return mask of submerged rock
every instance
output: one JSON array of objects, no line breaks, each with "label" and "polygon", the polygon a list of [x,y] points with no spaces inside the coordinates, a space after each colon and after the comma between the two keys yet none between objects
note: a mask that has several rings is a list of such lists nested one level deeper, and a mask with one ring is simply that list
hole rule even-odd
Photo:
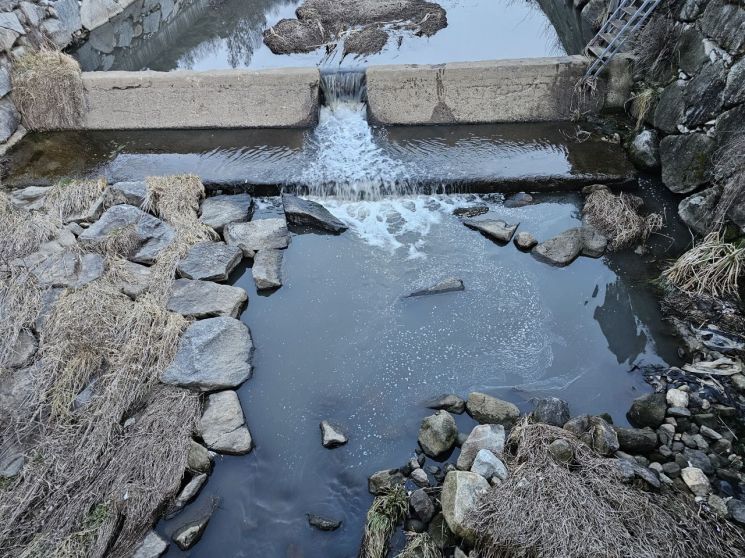
[{"label": "submerged rock", "polygon": [[446,395],[442,395],[428,402],[426,406],[431,409],[438,410],[444,410],[456,414],[462,414],[465,410],[465,401],[457,395],[449,394]]},{"label": "submerged rock", "polygon": [[249,329],[241,321],[228,317],[219,317],[197,321],[190,325],[182,336],[176,355],[172,363],[161,375],[160,382],[203,391],[210,391],[237,387],[250,377],[252,371],[251,362],[253,345]]},{"label": "submerged rock", "polygon": [[505,438],[505,428],[501,425],[490,424],[475,426],[462,446],[461,451],[457,461],[457,468],[461,470],[470,470],[477,455],[480,450],[485,449],[491,452],[496,456],[501,456],[504,450]]},{"label": "submerged rock", "polygon": [[134,551],[132,558],[158,558],[164,554],[168,548],[169,543],[154,531],[150,531]]},{"label": "submerged rock", "polygon": [[453,533],[472,544],[476,535],[471,522],[471,516],[477,504],[478,498],[488,492],[489,484],[481,475],[466,471],[451,471],[446,476],[443,486],[441,496],[442,511],[448,525]]},{"label": "submerged rock", "polygon": [[282,250],[270,249],[260,251],[254,256],[254,260],[252,268],[252,275],[255,283],[258,290],[265,290],[278,288],[282,286],[282,275],[281,271],[282,267],[283,255]]},{"label": "submerged rock", "polygon": [[308,513],[310,514],[306,514],[307,519],[310,526],[322,531],[333,531],[337,529],[341,526],[342,522],[337,520],[329,519],[319,515]]},{"label": "submerged rock", "polygon": [[251,196],[247,194],[237,194],[233,195],[220,195],[206,198],[201,204],[200,213],[200,221],[205,224],[211,227],[217,232],[222,232],[225,226],[231,223],[248,221],[252,215],[254,206],[254,202]]},{"label": "submerged rock", "polygon": [[653,130],[644,130],[637,134],[628,146],[628,152],[631,160],[637,168],[647,171],[651,171],[660,168],[659,139],[657,131]]},{"label": "submerged rock", "polygon": [[289,222],[296,225],[314,227],[336,233],[344,232],[348,227],[341,221],[335,217],[324,207],[320,204],[312,201],[303,199],[293,195],[283,194],[282,200],[286,217]]},{"label": "submerged rock", "polygon": [[198,319],[222,316],[229,316],[237,319],[247,302],[248,298],[244,289],[227,285],[223,285],[211,282],[187,279],[178,279],[173,284],[170,297],[167,302],[167,309],[185,316]]},{"label": "submerged rock", "polygon": [[532,204],[534,200],[533,196],[527,193],[523,192],[519,192],[510,196],[505,200],[504,205],[507,208],[518,208],[526,206]]},{"label": "submerged rock", "polygon": [[181,550],[187,550],[194,546],[201,538],[205,530],[210,519],[210,515],[206,515],[201,518],[187,523],[175,531],[172,537],[173,540]]},{"label": "submerged rock", "polygon": [[520,413],[518,408],[513,404],[479,392],[473,392],[469,394],[466,406],[468,413],[479,423],[512,425],[519,417]]},{"label": "submerged rock", "polygon": [[500,219],[491,219],[477,220],[469,219],[464,221],[464,225],[472,229],[479,231],[488,237],[501,243],[508,243],[512,238],[519,224],[511,225]]},{"label": "submerged rock", "polygon": [[320,427],[322,435],[322,445],[325,447],[330,449],[340,447],[348,442],[347,436],[342,432],[340,428],[331,424],[329,421],[325,420],[320,423]]},{"label": "submerged rock", "polygon": [[235,269],[242,259],[242,250],[236,246],[230,246],[222,242],[208,242],[197,243],[189,249],[185,256],[177,265],[177,273],[182,278],[207,281],[227,281],[231,272]]},{"label": "submerged rock", "polygon": [[241,405],[237,395],[234,391],[222,391],[209,395],[199,426],[199,432],[208,448],[219,453],[238,455],[249,453],[252,447],[252,440],[248,429],[246,425]]},{"label": "submerged rock", "polygon": [[419,432],[418,439],[419,444],[426,455],[433,457],[437,457],[451,450],[456,442],[458,431],[454,418],[447,411],[441,410],[435,414],[425,418],[422,422]]},{"label": "submerged rock", "polygon": [[290,239],[285,218],[272,218],[270,219],[261,219],[244,223],[230,223],[224,227],[224,238],[228,245],[237,246],[242,250],[245,256],[253,258],[257,251],[286,248],[289,244]]},{"label": "submerged rock", "polygon": [[205,473],[194,475],[175,499],[172,505],[168,508],[167,518],[174,516],[198,495],[199,492],[207,480],[208,475]]},{"label": "submerged rock", "polygon": [[463,207],[454,209],[452,213],[456,216],[461,217],[469,218],[484,214],[489,211],[489,207],[485,205],[474,205],[476,206]]},{"label": "submerged rock", "polygon": [[443,280],[436,284],[430,287],[412,292],[408,297],[413,297],[445,293],[465,290],[464,284],[461,279],[453,278],[449,278]]}]

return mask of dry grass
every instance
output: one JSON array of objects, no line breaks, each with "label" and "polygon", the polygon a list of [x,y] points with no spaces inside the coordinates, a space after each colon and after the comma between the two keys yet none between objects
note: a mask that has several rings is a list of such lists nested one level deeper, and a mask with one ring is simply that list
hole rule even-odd
[{"label": "dry grass", "polygon": [[635,130],[638,131],[644,126],[644,123],[650,111],[653,107],[657,96],[656,88],[646,87],[631,97],[630,102],[630,111],[635,120]]},{"label": "dry grass", "polygon": [[[745,538],[737,528],[699,512],[683,497],[672,492],[664,495],[647,492],[622,482],[614,460],[601,458],[566,430],[542,424],[530,424],[523,420],[511,433],[508,445],[512,453],[505,457],[512,474],[508,480],[490,490],[481,500],[473,519],[478,535],[476,549],[479,558],[586,558],[600,556],[607,558],[655,558],[663,556],[723,558],[740,555],[745,549]],[[575,461],[570,466],[554,460],[547,448],[556,438],[566,440],[574,449]]]},{"label": "dry grass", "polygon": [[60,233],[62,225],[60,221],[42,213],[16,209],[12,206],[6,193],[0,191],[0,265],[7,265],[15,259],[26,256],[38,250],[41,244],[53,239]]},{"label": "dry grass", "polygon": [[608,249],[613,250],[618,250],[632,246],[638,243],[644,243],[651,234],[661,229],[663,224],[662,216],[652,213],[644,218],[639,212],[643,204],[642,198],[625,193],[615,195],[606,188],[596,188],[586,197],[583,209],[583,214],[587,222],[608,239]]},{"label": "dry grass", "polygon": [[640,32],[636,35],[632,45],[632,53],[635,59],[635,70],[643,74],[651,82],[665,82],[677,66],[677,60],[675,54],[676,49],[681,33],[681,29],[675,25],[675,21],[661,13],[653,16]]},{"label": "dry grass", "polygon": [[715,210],[712,221],[716,227],[722,227],[725,223],[727,215],[735,202],[745,199],[745,133],[741,133],[726,140],[718,151],[715,159],[713,172],[715,181],[723,187],[722,195]]},{"label": "dry grass", "polygon": [[395,558],[442,558],[443,554],[441,550],[427,533],[407,533],[407,543],[403,551]]},{"label": "dry grass", "polygon": [[406,492],[402,486],[396,486],[382,495],[376,497],[367,513],[364,533],[359,556],[363,558],[386,558],[390,539],[397,524],[403,520],[408,509],[408,498]]},{"label": "dry grass", "polygon": [[716,231],[709,234],[700,242],[686,252],[668,268],[662,274],[662,280],[667,284],[678,289],[683,292],[700,295],[710,295],[717,298],[737,298],[739,294],[739,281],[742,277],[745,266],[745,243],[741,242],[736,244],[724,241],[722,233]]},{"label": "dry grass", "polygon": [[24,55],[14,61],[11,78],[13,87],[12,92],[13,101],[21,114],[27,129],[39,131],[71,128],[82,120],[84,102],[81,69],[75,59],[58,51],[49,49],[41,49]]},{"label": "dry grass", "polygon": [[104,179],[96,180],[61,180],[54,185],[45,196],[43,208],[50,214],[57,217],[65,223],[88,214],[93,205],[99,200],[107,185]]}]

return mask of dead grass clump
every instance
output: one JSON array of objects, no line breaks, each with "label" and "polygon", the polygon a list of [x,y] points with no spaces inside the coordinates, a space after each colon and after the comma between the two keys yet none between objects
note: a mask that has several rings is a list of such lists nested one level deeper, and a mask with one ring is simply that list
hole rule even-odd
[{"label": "dead grass clump", "polygon": [[156,214],[175,228],[177,232],[177,237],[180,242],[191,244],[207,240],[214,240],[218,237],[213,230],[198,219],[199,202],[205,197],[204,187],[199,177],[192,175],[179,175],[173,176],[147,178],[147,194],[143,209]]},{"label": "dead grass clump", "polygon": [[608,249],[613,250],[618,250],[629,247],[637,243],[644,243],[651,234],[661,229],[663,224],[662,216],[654,213],[644,217],[639,212],[643,204],[643,200],[637,196],[623,193],[616,195],[606,188],[596,188],[586,197],[583,209],[583,215],[588,223],[608,239]]},{"label": "dead grass clump", "polygon": [[[645,491],[623,482],[614,460],[600,457],[566,430],[542,424],[530,424],[524,420],[511,433],[508,445],[511,452],[506,458],[512,474],[505,482],[491,489],[480,501],[473,520],[477,535],[476,551],[481,558],[563,558],[599,556],[606,558],[654,557],[665,556],[724,558],[741,554],[745,549],[745,539],[736,527],[698,513],[686,499],[676,493],[662,495]],[[549,451],[549,445],[556,439],[566,440],[574,451],[574,462],[570,465],[556,461]]]},{"label": "dead grass clump", "polygon": [[711,221],[718,227],[723,227],[728,214],[735,202],[745,200],[745,133],[740,133],[726,140],[718,151],[715,159],[713,172],[715,181],[723,187],[722,195],[714,211],[714,217]]},{"label": "dead grass clump", "polygon": [[18,258],[26,256],[38,250],[40,245],[56,237],[61,232],[61,222],[39,212],[30,212],[26,210],[14,208],[5,192],[0,192],[0,265],[6,265]]},{"label": "dead grass clump", "polygon": [[668,268],[662,274],[662,278],[665,283],[686,293],[702,295],[710,295],[716,298],[737,298],[739,294],[739,282],[745,268],[745,242],[733,243],[724,241],[722,233],[716,231],[709,234],[700,242],[686,252]]},{"label": "dead grass clump", "polygon": [[68,129],[80,123],[83,115],[84,98],[80,66],[74,58],[58,51],[49,49],[42,49],[23,55],[14,61],[11,78],[13,100],[23,118],[24,123],[29,130],[49,130]]},{"label": "dead grass clump", "polygon": [[406,492],[402,486],[395,486],[382,495],[376,497],[367,513],[364,533],[360,553],[360,558],[385,558],[387,552],[390,539],[397,524],[403,520],[408,509],[408,498]]},{"label": "dead grass clump", "polygon": [[653,16],[640,32],[636,36],[633,41],[631,51],[635,60],[635,70],[643,74],[652,82],[665,82],[677,68],[676,49],[681,33],[681,28],[675,24],[674,20],[661,13]]},{"label": "dead grass clump", "polygon": [[30,332],[41,308],[42,290],[38,285],[36,278],[27,269],[12,267],[7,274],[0,274],[0,340],[0,377],[2,377],[3,370],[8,368],[15,355],[16,343],[23,332]]},{"label": "dead grass clump", "polygon": [[654,106],[657,96],[657,90],[654,88],[646,87],[631,97],[630,111],[635,120],[635,130],[637,131],[641,130],[648,115]]},{"label": "dead grass clump", "polygon": [[442,558],[443,554],[441,550],[426,531],[425,533],[407,533],[407,542],[405,547],[402,552],[395,558]]},{"label": "dead grass clump", "polygon": [[63,223],[90,213],[93,207],[100,199],[107,185],[104,179],[97,180],[62,180],[58,182],[49,190],[44,199],[44,209],[51,215],[58,216]]}]

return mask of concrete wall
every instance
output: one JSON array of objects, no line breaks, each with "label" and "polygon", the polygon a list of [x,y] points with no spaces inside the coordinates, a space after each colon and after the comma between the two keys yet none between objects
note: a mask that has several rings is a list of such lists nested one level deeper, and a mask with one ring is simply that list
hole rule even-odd
[{"label": "concrete wall", "polygon": [[306,127],[315,125],[318,118],[319,72],[316,68],[255,71],[241,70],[194,72],[190,71],[164,72],[92,72],[83,74],[86,107],[83,120],[77,128],[98,130],[113,129],[254,128]]}]

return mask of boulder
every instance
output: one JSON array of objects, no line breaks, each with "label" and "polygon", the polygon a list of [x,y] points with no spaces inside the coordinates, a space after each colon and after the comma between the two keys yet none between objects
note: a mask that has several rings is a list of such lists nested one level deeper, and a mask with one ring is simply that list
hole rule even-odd
[{"label": "boulder", "polygon": [[636,428],[614,427],[617,436],[620,449],[625,452],[632,454],[646,454],[650,453],[656,449],[658,441],[657,433],[651,429],[647,428],[642,429]]},{"label": "boulder", "polygon": [[689,404],[689,396],[688,392],[677,389],[669,389],[666,394],[666,400],[667,404],[673,407],[678,407],[687,408]]},{"label": "boulder", "polygon": [[211,242],[207,241],[196,244],[190,248],[184,257],[177,265],[177,273],[182,278],[207,281],[227,281],[231,272],[235,269],[242,259],[242,250],[236,246],[230,246],[222,242]]},{"label": "boulder", "polygon": [[430,483],[429,482],[429,478],[427,474],[424,470],[420,468],[416,468],[409,475],[412,481],[419,486],[424,487],[428,487]]},{"label": "boulder", "polygon": [[306,514],[307,519],[310,526],[316,529],[323,531],[333,531],[337,529],[342,525],[342,521],[330,519],[319,515],[313,514]]},{"label": "boulder", "polygon": [[574,456],[573,446],[567,441],[561,438],[558,438],[549,444],[548,450],[558,463],[567,464],[572,463]]},{"label": "boulder", "polygon": [[385,493],[393,487],[403,485],[404,481],[404,477],[398,469],[391,469],[379,471],[371,475],[368,479],[368,489],[371,494],[376,495],[380,495]]},{"label": "boulder", "polygon": [[465,401],[457,395],[451,394],[444,394],[428,402],[426,406],[431,409],[438,410],[444,410],[456,414],[462,414],[465,410]]},{"label": "boulder", "polygon": [[270,219],[261,219],[249,222],[231,223],[226,225],[223,232],[227,244],[239,247],[243,252],[245,256],[253,258],[256,253],[261,250],[278,249],[286,248],[289,244],[290,240],[285,218],[272,218]]},{"label": "boulder", "polygon": [[475,473],[479,474],[487,480],[489,480],[495,477],[502,481],[508,479],[508,472],[506,467],[503,462],[488,449],[481,449],[477,453],[470,470]]},{"label": "boulder", "polygon": [[210,472],[212,464],[209,451],[203,446],[191,439],[187,459],[187,469],[192,472],[197,474]]},{"label": "boulder", "polygon": [[745,53],[745,9],[740,5],[723,0],[710,0],[704,11],[703,16],[698,20],[703,34],[713,40],[722,48],[736,55]]},{"label": "boulder", "polygon": [[131,234],[136,246],[128,256],[132,261],[145,264],[153,264],[157,258],[173,241],[175,237],[175,231],[171,226],[133,206],[124,204],[113,206],[103,213],[102,217],[83,232],[78,238],[81,244],[93,246],[99,245],[107,241],[112,234]]},{"label": "boulder", "polygon": [[80,15],[80,8],[77,0],[52,0],[47,3],[54,9],[57,18],[48,18],[41,22],[40,28],[54,43],[58,48],[62,49],[70,44],[72,40],[72,35],[79,31],[82,26]]},{"label": "boulder", "polygon": [[488,237],[501,243],[508,243],[512,238],[519,224],[511,225],[500,219],[488,219],[480,220],[468,219],[464,221],[464,225],[480,232]]},{"label": "boulder", "polygon": [[442,511],[448,526],[454,534],[473,544],[476,534],[470,522],[471,515],[475,508],[479,498],[488,492],[489,484],[481,475],[467,471],[452,471],[447,474],[442,488],[441,499]]},{"label": "boulder", "polygon": [[708,479],[702,470],[695,467],[687,467],[681,470],[681,477],[688,488],[696,496],[706,496],[711,490],[710,484]]},{"label": "boulder", "polygon": [[532,413],[533,420],[561,428],[570,418],[569,406],[567,402],[555,397],[539,398],[535,402],[535,407]]},{"label": "boulder", "polygon": [[667,134],[673,134],[678,133],[678,125],[682,124],[685,109],[684,92],[686,81],[675,81],[665,88],[659,98],[654,113],[653,120],[654,126]]},{"label": "boulder", "polygon": [[564,426],[564,429],[571,432],[584,443],[601,455],[605,456],[614,454],[619,448],[619,443],[617,435],[613,428],[602,418],[598,416],[582,415],[570,419]]},{"label": "boulder", "polygon": [[728,500],[726,504],[727,510],[729,513],[732,521],[742,527],[745,527],[745,501],[738,499],[733,498]]},{"label": "boulder", "polygon": [[254,201],[250,195],[246,194],[237,194],[233,195],[220,195],[206,198],[201,204],[200,213],[200,221],[211,227],[216,231],[221,233],[226,225],[230,223],[243,222],[248,221],[252,215],[254,206]]},{"label": "boulder", "polygon": [[145,537],[135,550],[131,558],[158,558],[164,554],[170,544],[154,531],[149,531]]},{"label": "boulder", "polygon": [[179,512],[196,497],[203,486],[206,483],[208,476],[205,472],[200,474],[194,475],[174,500],[167,512],[167,518],[173,517]]},{"label": "boulder", "polygon": [[704,38],[700,31],[694,26],[691,26],[683,30],[675,47],[675,54],[677,58],[680,69],[688,75],[695,75],[709,59],[706,53],[706,49],[704,45]]},{"label": "boulder", "polygon": [[745,58],[742,58],[730,68],[723,94],[723,102],[725,107],[729,108],[745,102]]},{"label": "boulder", "polygon": [[348,227],[341,221],[335,217],[324,207],[320,204],[312,201],[303,199],[293,195],[283,194],[282,198],[286,219],[291,223],[297,225],[318,228],[335,233],[339,233],[345,231]]},{"label": "boulder", "polygon": [[583,249],[583,243],[582,232],[580,228],[572,228],[544,242],[539,244],[533,249],[532,254],[538,259],[547,263],[558,266],[566,266],[575,260],[581,253]]},{"label": "boulder", "polygon": [[446,411],[442,410],[424,419],[419,430],[418,439],[419,444],[426,455],[433,457],[437,457],[450,451],[456,443],[458,432],[456,424],[452,415]]},{"label": "boulder", "polygon": [[252,446],[252,440],[248,429],[246,425],[241,405],[237,395],[234,391],[222,391],[209,395],[199,424],[199,433],[208,448],[219,453],[238,455],[249,453]]},{"label": "boulder", "polygon": [[275,249],[260,250],[254,257],[252,269],[252,274],[257,290],[266,290],[278,288],[282,286],[282,272],[283,251]]},{"label": "boulder", "polygon": [[104,273],[104,258],[98,254],[92,253],[82,253],[78,250],[72,249],[60,251],[48,251],[43,249],[21,259],[15,260],[13,264],[27,267],[41,287],[66,288],[79,288],[99,278]]},{"label": "boulder", "polygon": [[695,467],[701,470],[708,475],[715,473],[715,469],[709,456],[703,451],[699,449],[695,449],[686,447],[683,451],[683,458],[690,466]]},{"label": "boulder", "polygon": [[409,504],[414,513],[425,525],[429,523],[435,514],[436,510],[432,500],[424,489],[419,489],[414,491],[413,491],[409,497]]},{"label": "boulder", "polygon": [[663,139],[660,144],[660,150],[662,170],[662,181],[673,193],[688,193],[709,181],[709,169],[711,157],[715,147],[714,139],[703,133],[691,133],[691,134],[668,136]]},{"label": "boulder", "polygon": [[629,157],[634,165],[641,170],[648,171],[652,171],[660,168],[659,141],[659,137],[657,131],[652,129],[642,131],[635,136],[628,146]]},{"label": "boulder", "polygon": [[715,117],[721,111],[723,104],[723,91],[726,83],[727,71],[723,63],[718,60],[706,63],[694,78],[689,81],[684,92],[684,99],[686,104],[685,125],[689,128],[694,128],[701,125]]},{"label": "boulder", "polygon": [[222,316],[228,316],[234,318],[238,317],[247,303],[248,298],[244,289],[227,285],[218,284],[213,282],[187,279],[178,279],[173,284],[170,297],[167,302],[167,309],[187,317],[199,319]]},{"label": "boulder", "polygon": [[690,196],[685,198],[679,203],[678,210],[678,214],[681,219],[686,225],[699,234],[704,235],[708,233],[713,227],[713,215],[720,199],[722,190],[719,186],[714,186],[695,193]]},{"label": "boulder", "polygon": [[241,321],[228,317],[218,317],[198,321],[191,324],[182,336],[173,362],[160,376],[161,382],[202,391],[211,391],[237,387],[250,377],[252,371],[251,362],[253,344],[249,329]]},{"label": "boulder", "polygon": [[452,292],[465,290],[464,284],[461,279],[453,278],[447,278],[430,287],[415,291],[409,294],[408,297],[413,297]]},{"label": "boulder", "polygon": [[523,251],[529,251],[539,243],[532,234],[528,232],[521,232],[516,234],[513,240],[517,248]]},{"label": "boulder", "polygon": [[665,394],[659,393],[650,393],[641,396],[635,399],[627,413],[627,417],[630,423],[634,426],[640,428],[646,427],[657,428],[664,422],[666,414],[666,398]]},{"label": "boulder", "polygon": [[501,400],[486,394],[478,392],[473,392],[469,394],[466,404],[466,408],[469,414],[478,422],[484,424],[496,424],[511,425],[519,418],[520,412],[517,406],[509,402]]},{"label": "boulder", "polygon": [[461,470],[470,470],[477,455],[480,450],[485,449],[491,452],[496,456],[501,456],[504,450],[505,438],[505,431],[503,425],[487,424],[474,427],[467,439],[462,445],[460,454],[457,460],[457,468]]},{"label": "boulder", "polygon": [[10,202],[16,209],[36,210],[43,208],[45,198],[51,187],[34,186],[30,186],[25,188],[13,190],[9,193],[10,197]]},{"label": "boulder", "polygon": [[145,181],[126,181],[115,183],[109,187],[108,200],[109,205],[126,204],[142,208],[148,196],[148,189]]},{"label": "boulder", "polygon": [[151,285],[152,275],[152,271],[150,267],[125,260],[118,263],[119,268],[113,278],[114,284],[125,294],[134,300],[149,289]]},{"label": "boulder", "polygon": [[210,518],[210,515],[206,515],[196,520],[188,522],[176,530],[172,535],[172,539],[181,550],[187,550],[194,546],[201,538],[206,528]]},{"label": "boulder", "polygon": [[122,6],[114,0],[82,0],[80,8],[80,16],[82,24],[87,30],[93,30],[101,26],[106,23],[116,15],[123,11]]},{"label": "boulder", "polygon": [[332,449],[346,444],[349,441],[347,437],[340,428],[332,424],[329,421],[325,420],[320,423],[320,428],[322,435],[322,445],[326,448]]}]

